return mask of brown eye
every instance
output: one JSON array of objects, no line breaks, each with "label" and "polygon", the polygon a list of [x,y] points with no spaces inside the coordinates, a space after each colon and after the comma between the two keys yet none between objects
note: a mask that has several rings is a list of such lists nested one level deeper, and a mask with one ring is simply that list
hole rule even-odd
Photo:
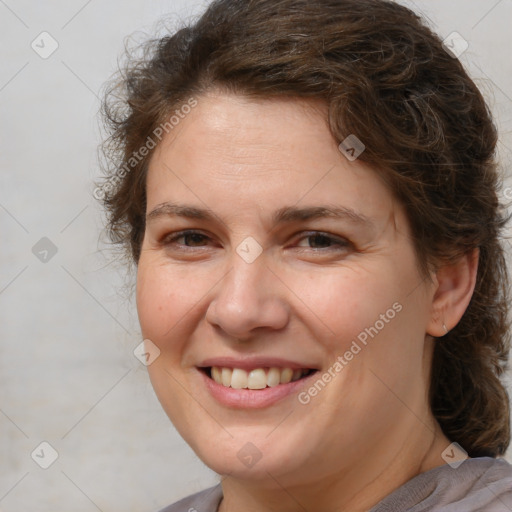
[{"label": "brown eye", "polygon": [[[313,249],[318,249],[341,248],[345,248],[351,245],[347,240],[340,238],[331,236],[327,234],[318,232],[311,232],[302,237],[301,240],[305,240],[308,242],[308,246]],[[298,244],[299,247],[305,247],[302,245]]]},{"label": "brown eye", "polygon": [[170,235],[164,238],[162,242],[165,245],[175,245],[178,241],[183,240],[184,243],[179,243],[176,245],[181,245],[187,247],[203,247],[205,242],[208,238],[207,236],[201,233],[193,231],[186,231]]}]

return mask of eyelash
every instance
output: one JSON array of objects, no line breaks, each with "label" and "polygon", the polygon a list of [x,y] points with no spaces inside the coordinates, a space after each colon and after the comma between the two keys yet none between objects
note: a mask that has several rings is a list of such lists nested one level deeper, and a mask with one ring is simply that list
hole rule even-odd
[{"label": "eyelash", "polygon": [[[342,238],[332,236],[326,233],[318,231],[308,231],[310,232],[305,232],[299,240],[315,237],[320,237],[334,242],[333,246],[337,246],[340,248],[345,249],[353,245],[347,240]],[[165,236],[161,241],[162,245],[167,246],[174,245],[177,240],[181,238],[197,235],[207,239],[211,238],[200,232],[192,230],[184,231]],[[181,245],[180,249],[184,247],[188,250],[199,248],[203,248],[206,246],[198,246],[196,247],[179,244]],[[332,247],[325,248],[309,248],[317,251],[324,249],[332,249]],[[299,247],[302,249],[309,249],[304,247]]]}]

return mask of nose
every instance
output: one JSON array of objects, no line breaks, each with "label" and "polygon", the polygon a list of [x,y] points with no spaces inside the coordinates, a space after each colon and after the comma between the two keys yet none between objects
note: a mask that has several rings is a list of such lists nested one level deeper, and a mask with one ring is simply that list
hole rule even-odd
[{"label": "nose", "polygon": [[266,265],[264,253],[254,262],[248,263],[241,258],[235,252],[231,269],[220,282],[214,296],[209,305],[206,315],[207,321],[221,330],[229,337],[241,340],[248,340],[254,337],[255,330],[260,329],[278,330],[284,328],[289,320],[289,310],[286,299],[286,287],[276,274]]}]

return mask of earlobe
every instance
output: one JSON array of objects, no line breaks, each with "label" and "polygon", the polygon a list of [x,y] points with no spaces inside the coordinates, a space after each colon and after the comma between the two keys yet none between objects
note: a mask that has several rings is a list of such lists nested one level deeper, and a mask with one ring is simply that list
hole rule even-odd
[{"label": "earlobe", "polygon": [[478,267],[479,249],[475,249],[461,258],[456,263],[443,265],[436,272],[434,281],[435,289],[432,300],[431,317],[427,327],[427,333],[434,337],[443,337],[458,324],[469,304],[475,287]]}]

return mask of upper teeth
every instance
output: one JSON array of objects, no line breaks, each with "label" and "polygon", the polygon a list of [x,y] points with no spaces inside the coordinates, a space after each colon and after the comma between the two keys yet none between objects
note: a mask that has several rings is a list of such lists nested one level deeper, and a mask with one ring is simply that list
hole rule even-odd
[{"label": "upper teeth", "polygon": [[236,389],[263,389],[267,387],[274,387],[280,384],[285,384],[300,379],[307,370],[286,368],[279,368],[273,367],[266,370],[262,368],[254,369],[248,372],[240,368],[212,367],[211,374],[213,380],[219,384]]}]

